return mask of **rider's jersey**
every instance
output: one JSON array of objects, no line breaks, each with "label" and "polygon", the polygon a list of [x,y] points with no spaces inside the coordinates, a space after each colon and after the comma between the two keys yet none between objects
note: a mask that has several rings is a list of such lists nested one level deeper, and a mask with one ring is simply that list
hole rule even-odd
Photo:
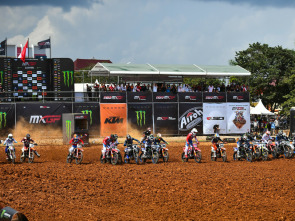
[{"label": "rider's jersey", "polygon": [[17,143],[17,141],[13,138],[6,138],[6,139],[3,144],[7,146],[7,147],[13,145],[13,143]]},{"label": "rider's jersey", "polygon": [[211,141],[211,142],[216,144],[217,143],[220,141],[223,142],[223,140],[221,140],[221,139],[217,133],[216,133],[212,140]]},{"label": "rider's jersey", "polygon": [[161,137],[156,137],[154,140],[154,144],[158,145],[158,143],[159,145],[161,141],[165,143],[168,143]]},{"label": "rider's jersey", "polygon": [[130,138],[132,139],[126,139],[124,143],[124,146],[132,146],[133,142],[133,140],[138,141],[136,142],[140,143],[140,141],[134,138]]},{"label": "rider's jersey", "polygon": [[279,135],[279,133],[276,137],[276,141],[287,140],[285,141],[289,140],[287,136],[283,135]]},{"label": "rider's jersey", "polygon": [[20,141],[24,143],[24,146],[28,148],[30,143],[32,142],[33,144],[34,142],[35,141],[30,138],[28,139],[25,137]]},{"label": "rider's jersey", "polygon": [[267,142],[270,140],[272,140],[271,136],[265,133],[264,135],[263,133],[262,140],[262,141]]},{"label": "rider's jersey", "polygon": [[198,141],[195,134],[193,133],[189,133],[187,136],[186,141],[187,143],[192,142],[193,139],[195,138],[197,142],[198,142]]},{"label": "rider's jersey", "polygon": [[78,147],[76,146],[80,143],[84,144],[83,140],[79,139],[81,138],[76,139],[78,138],[73,138],[69,141],[70,145],[71,143],[73,147]]},{"label": "rider's jersey", "polygon": [[103,144],[107,146],[109,146],[111,142],[111,140],[109,136],[105,137],[103,140]]}]

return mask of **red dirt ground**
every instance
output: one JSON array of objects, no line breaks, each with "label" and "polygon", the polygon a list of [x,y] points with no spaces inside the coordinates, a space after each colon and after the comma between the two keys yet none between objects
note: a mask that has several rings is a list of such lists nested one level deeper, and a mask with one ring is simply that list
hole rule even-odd
[{"label": "red dirt ground", "polygon": [[[24,213],[30,220],[295,220],[295,188],[294,184],[295,176],[295,159],[288,160],[283,158],[264,162],[259,161],[250,163],[245,161],[236,162],[232,160],[232,144],[226,144],[229,162],[223,163],[220,159],[216,162],[210,162],[210,146],[207,142],[199,144],[203,155],[202,163],[198,164],[191,160],[187,163],[181,162],[182,143],[171,143],[169,147],[170,159],[166,164],[161,161],[156,165],[152,164],[150,160],[144,165],[131,164],[114,166],[109,164],[100,164],[99,159],[101,146],[84,147],[84,159],[82,165],[70,164],[65,163],[68,150],[68,146],[37,146],[42,158],[37,158],[33,164],[26,163],[11,165],[6,162],[4,156],[4,147],[0,155],[0,201]],[[17,160],[19,163],[20,147],[17,147]]]}]

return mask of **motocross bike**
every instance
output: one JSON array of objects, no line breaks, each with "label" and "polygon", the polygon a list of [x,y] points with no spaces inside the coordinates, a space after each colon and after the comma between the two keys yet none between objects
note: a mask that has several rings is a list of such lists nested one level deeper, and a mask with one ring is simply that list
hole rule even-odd
[{"label": "motocross bike", "polygon": [[181,156],[182,162],[188,162],[188,159],[193,159],[198,163],[200,163],[202,158],[201,150],[198,148],[196,143],[194,143],[192,148],[190,145],[187,152],[187,159],[185,156],[185,149],[186,147],[183,148],[183,152]]},{"label": "motocross bike", "polygon": [[124,151],[125,152],[124,155],[124,161],[126,164],[130,163],[130,160],[134,159],[137,165],[138,163],[139,165],[139,146],[138,148],[137,144],[133,144],[132,146],[127,146]]},{"label": "motocross bike", "polygon": [[168,162],[169,157],[168,148],[167,149],[166,144],[158,144],[156,145],[158,150],[159,156],[159,158],[163,158],[163,160],[164,162]]},{"label": "motocross bike", "polygon": [[142,151],[139,157],[139,161],[142,163],[145,163],[147,159],[151,159],[153,164],[157,164],[159,159],[159,155],[158,150],[156,145],[152,145],[145,147],[143,143],[140,150]]},{"label": "motocross bike", "polygon": [[253,157],[255,160],[259,160],[261,156],[261,149],[259,145],[260,143],[256,141],[254,143],[253,141],[252,148],[252,153]]},{"label": "motocross bike", "polygon": [[240,160],[245,159],[250,162],[252,162],[253,158],[252,151],[250,143],[246,142],[246,143],[241,144],[239,149],[239,147],[234,147],[233,159],[236,160]]},{"label": "motocross bike", "polygon": [[28,163],[33,163],[34,159],[34,151],[33,153],[34,146],[37,146],[37,143],[30,143],[28,148],[26,150],[23,146],[22,151],[22,153],[20,158],[20,162],[25,162],[26,158],[28,159]]},{"label": "motocross bike", "polygon": [[67,163],[71,163],[73,159],[74,161],[75,159],[76,164],[81,164],[81,163],[83,159],[83,153],[84,149],[83,151],[82,146],[81,144],[78,144],[76,149],[75,147],[73,153],[68,155],[67,158]]},{"label": "motocross bike", "polygon": [[7,158],[8,156],[7,161],[12,163],[13,165],[15,162],[16,157],[15,153],[15,149],[14,145],[10,145],[8,148],[7,153]]},{"label": "motocross bike", "polygon": [[274,158],[278,158],[281,156],[279,155],[284,155],[285,159],[286,157],[287,159],[292,157],[293,156],[294,148],[293,144],[288,140],[283,140],[279,143],[281,144],[276,144],[275,149],[276,156],[275,154]]},{"label": "motocross bike", "polygon": [[223,162],[226,162],[227,161],[227,157],[226,148],[224,147],[224,143],[219,143],[218,148],[217,146],[216,152],[213,146],[211,148],[211,159],[212,161],[216,161],[218,157],[219,158],[222,158]]},{"label": "motocross bike", "polygon": [[105,158],[103,160],[103,156],[102,153],[100,159],[101,163],[112,163],[113,165],[122,164],[122,156],[119,149],[117,147],[118,144],[111,144],[109,148],[108,147],[105,154]]}]

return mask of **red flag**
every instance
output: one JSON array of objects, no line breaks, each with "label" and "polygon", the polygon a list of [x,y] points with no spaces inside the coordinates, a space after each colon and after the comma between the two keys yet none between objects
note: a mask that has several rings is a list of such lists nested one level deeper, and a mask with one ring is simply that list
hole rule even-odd
[{"label": "red flag", "polygon": [[28,39],[20,55],[19,54],[19,58],[23,61],[23,64],[25,62],[26,52],[28,45]]}]

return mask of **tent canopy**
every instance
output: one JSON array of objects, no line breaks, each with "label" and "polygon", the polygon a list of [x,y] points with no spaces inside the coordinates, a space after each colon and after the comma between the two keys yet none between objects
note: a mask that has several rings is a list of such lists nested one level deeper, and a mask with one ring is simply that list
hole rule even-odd
[{"label": "tent canopy", "polygon": [[250,110],[250,114],[255,115],[273,115],[275,114],[266,109],[261,100],[260,98],[258,104],[255,106],[256,107]]},{"label": "tent canopy", "polygon": [[172,65],[138,64],[125,64],[103,63],[97,63],[91,70],[89,74],[93,76],[119,76],[124,78],[133,77],[131,78],[143,77],[170,78],[181,78],[185,76],[214,77],[245,76],[249,76],[252,74],[250,72],[239,66],[229,66],[213,65],[209,66],[199,65],[191,64],[193,65],[178,65],[174,64]]}]

